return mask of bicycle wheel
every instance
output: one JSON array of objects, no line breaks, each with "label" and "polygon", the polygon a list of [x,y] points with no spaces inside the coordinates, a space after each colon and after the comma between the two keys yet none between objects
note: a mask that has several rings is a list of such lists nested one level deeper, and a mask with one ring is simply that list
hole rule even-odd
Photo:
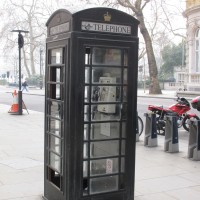
[{"label": "bicycle wheel", "polygon": [[139,137],[142,133],[144,128],[144,125],[142,120],[138,115],[138,129]]}]

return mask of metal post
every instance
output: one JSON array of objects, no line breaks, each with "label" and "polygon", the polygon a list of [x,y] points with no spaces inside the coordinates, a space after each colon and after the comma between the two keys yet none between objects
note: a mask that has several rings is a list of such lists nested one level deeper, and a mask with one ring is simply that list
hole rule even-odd
[{"label": "metal post", "polygon": [[[19,51],[19,91],[21,91],[21,49],[20,45],[18,45]],[[18,36],[18,40],[19,40],[21,32],[19,32]]]},{"label": "metal post", "polygon": [[18,105],[19,103],[18,114],[21,115],[22,115],[22,98],[21,83],[21,48],[23,47],[24,43],[23,37],[21,33],[21,32],[26,33],[30,32],[29,31],[19,30],[12,30],[12,32],[18,32],[18,41],[19,57],[19,84],[18,99]]}]

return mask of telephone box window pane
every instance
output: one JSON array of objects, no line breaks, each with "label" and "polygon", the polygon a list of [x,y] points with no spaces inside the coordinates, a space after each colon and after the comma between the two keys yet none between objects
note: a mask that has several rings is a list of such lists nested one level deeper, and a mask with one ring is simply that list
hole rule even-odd
[{"label": "telephone box window pane", "polygon": [[124,66],[128,66],[128,51],[126,50],[124,50]]},{"label": "telephone box window pane", "polygon": [[47,87],[47,94],[49,98],[57,100],[62,100],[63,97],[61,96],[63,91],[63,86],[59,84],[48,84]]},{"label": "telephone box window pane", "polygon": [[112,86],[93,86],[92,89],[91,98],[92,102],[113,102],[120,101],[120,95],[121,97],[120,91],[120,87]]},{"label": "telephone box window pane", "polygon": [[89,125],[88,124],[84,124],[84,140],[88,140],[89,130]]},{"label": "telephone box window pane", "polygon": [[106,123],[100,123],[92,124],[91,127],[91,140],[107,139],[118,138],[119,138],[120,124],[117,122],[110,123],[108,122]]},{"label": "telephone box window pane", "polygon": [[117,84],[115,83],[120,84],[122,82],[121,79],[121,74],[122,70],[121,68],[107,67],[93,67],[92,70],[92,83],[109,84]]},{"label": "telephone box window pane", "polygon": [[50,123],[49,132],[50,132],[56,135],[61,136],[61,129],[62,131],[61,127],[61,123],[62,125],[61,121],[56,119],[50,118],[49,121],[50,119]]},{"label": "telephone box window pane", "polygon": [[125,140],[122,140],[121,143],[121,154],[124,155],[125,155]]},{"label": "telephone box window pane", "polygon": [[123,84],[127,84],[128,80],[127,82],[128,79],[127,74],[127,69],[124,69],[123,82]]},{"label": "telephone box window pane", "polygon": [[83,158],[86,159],[88,158],[88,143],[86,142],[84,142],[83,149]]},{"label": "telephone box window pane", "polygon": [[123,89],[123,102],[127,102],[127,86],[124,86]]},{"label": "telephone box window pane", "polygon": [[125,181],[124,174],[121,174],[120,177],[120,183],[119,184],[120,188],[118,189],[124,189],[125,187],[125,183],[124,179]]},{"label": "telephone box window pane", "polygon": [[62,103],[60,102],[52,101],[48,101],[48,114],[52,116],[53,117],[61,119],[63,118],[62,115]]},{"label": "telephone box window pane", "polygon": [[50,67],[49,74],[49,80],[47,81],[56,82],[62,82],[63,80],[62,75],[63,77],[63,69],[62,71],[60,67]]},{"label": "telephone box window pane", "polygon": [[121,172],[125,172],[125,158],[122,157],[121,160]]},{"label": "telephone box window pane", "polygon": [[61,158],[57,155],[52,152],[50,152],[50,166],[51,166],[56,170],[59,172],[61,172]]},{"label": "telephone box window pane", "polygon": [[61,99],[61,87],[63,87],[59,84],[56,84],[56,99]]},{"label": "telephone box window pane", "polygon": [[99,104],[97,105],[92,105],[92,121],[102,121],[119,120],[120,118],[120,107],[122,107],[118,104]]},{"label": "telephone box window pane", "polygon": [[84,105],[84,121],[89,121],[89,117],[90,113],[89,110],[89,106],[88,105]]},{"label": "telephone box window pane", "polygon": [[85,102],[89,102],[90,96],[89,97],[90,91],[90,87],[89,86],[85,86],[84,96],[84,100]]},{"label": "telephone box window pane", "polygon": [[87,67],[85,69],[85,83],[90,83],[90,69],[91,68]]},{"label": "telephone box window pane", "polygon": [[50,135],[50,148],[51,150],[56,152],[57,153],[61,155],[61,140],[58,138],[52,135]]},{"label": "telephone box window pane", "polygon": [[122,122],[122,137],[125,138],[126,138],[126,127],[127,123],[126,122]]},{"label": "telephone box window pane", "polygon": [[102,157],[115,156],[119,155],[119,143],[118,139],[117,141],[113,140],[115,141],[107,141],[91,142],[90,151],[91,157],[94,158]]},{"label": "telephone box window pane", "polygon": [[83,177],[87,177],[88,175],[88,161],[84,161],[83,164]]},{"label": "telephone box window pane", "polygon": [[63,51],[62,50],[64,49],[61,48],[57,48],[59,49],[53,49],[51,52],[51,64],[62,64],[63,58]]},{"label": "telephone box window pane", "polygon": [[91,176],[102,175],[116,173],[120,172],[119,171],[119,169],[118,164],[119,166],[118,158],[110,158],[108,159],[94,160],[90,161],[90,174]]},{"label": "telephone box window pane", "polygon": [[122,119],[125,120],[127,119],[127,104],[124,103],[122,106],[122,112],[121,110],[122,114]]},{"label": "telephone box window pane", "polygon": [[92,59],[92,64],[95,65],[106,65],[121,66],[121,56],[122,54],[121,49],[102,48],[93,48]]},{"label": "telephone box window pane", "polygon": [[108,192],[114,191],[118,190],[118,178],[119,180],[118,176],[106,176],[108,177],[104,177],[94,178],[90,179],[90,194],[94,194]]},{"label": "telephone box window pane", "polygon": [[90,64],[91,52],[91,48],[90,47],[86,47],[85,50],[85,64],[88,65]]}]

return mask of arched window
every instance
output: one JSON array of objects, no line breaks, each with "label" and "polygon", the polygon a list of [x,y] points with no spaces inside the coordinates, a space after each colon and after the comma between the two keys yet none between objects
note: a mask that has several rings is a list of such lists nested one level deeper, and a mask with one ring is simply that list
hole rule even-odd
[{"label": "arched window", "polygon": [[200,72],[200,30],[199,28],[196,32],[195,39],[195,70],[196,72]]}]

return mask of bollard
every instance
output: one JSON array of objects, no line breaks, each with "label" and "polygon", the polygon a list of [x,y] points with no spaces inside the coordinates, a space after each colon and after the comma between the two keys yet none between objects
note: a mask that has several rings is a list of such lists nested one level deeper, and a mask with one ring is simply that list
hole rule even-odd
[{"label": "bollard", "polygon": [[166,123],[165,128],[165,138],[164,147],[164,151],[171,153],[179,152],[178,134],[178,133],[177,116],[165,116]]},{"label": "bollard", "polygon": [[196,121],[192,121],[191,119],[190,124],[190,128],[189,132],[190,131],[189,137],[188,154],[188,158],[190,158],[197,161],[200,161],[200,120]]},{"label": "bollard", "polygon": [[156,118],[156,114],[152,113],[146,113],[144,114],[146,118],[145,131],[144,145],[150,147],[156,147],[158,144],[157,139],[157,135]]},{"label": "bollard", "polygon": [[139,142],[139,135],[138,122],[138,112],[136,112],[136,142]]}]

